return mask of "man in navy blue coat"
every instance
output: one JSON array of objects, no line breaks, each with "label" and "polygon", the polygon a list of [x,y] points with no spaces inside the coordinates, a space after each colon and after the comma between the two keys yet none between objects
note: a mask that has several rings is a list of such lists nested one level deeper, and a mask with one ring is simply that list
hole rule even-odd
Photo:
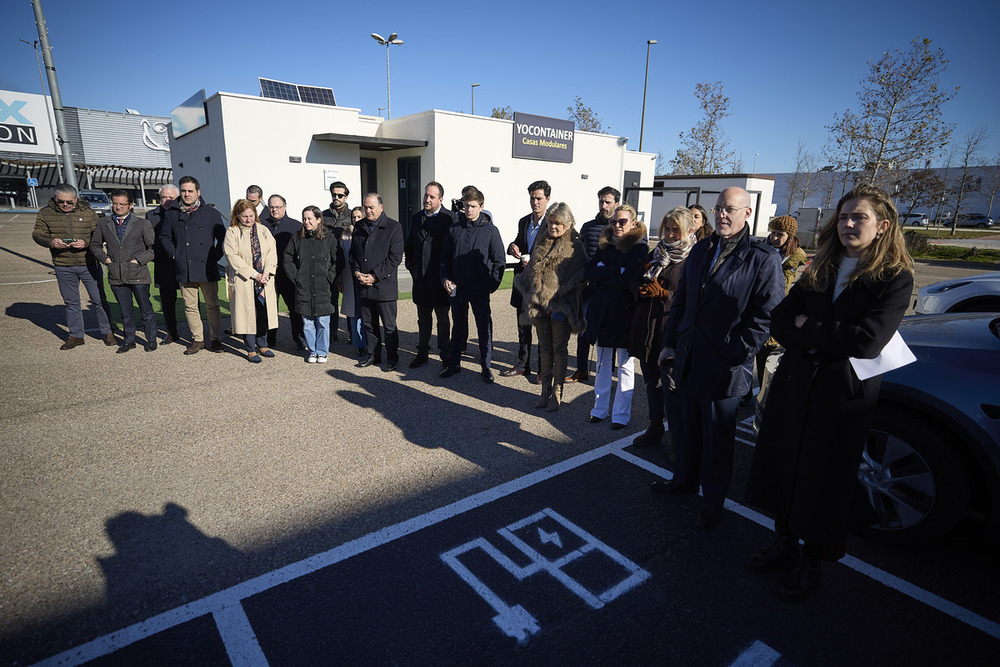
[{"label": "man in navy blue coat", "polygon": [[361,368],[380,362],[382,344],[384,335],[387,361],[384,371],[394,371],[398,363],[398,333],[396,323],[398,292],[397,272],[403,257],[404,244],[402,228],[398,222],[385,215],[381,196],[376,193],[368,193],[362,202],[366,218],[355,225],[352,239],[350,263],[353,276],[359,288],[361,318],[364,325],[368,351],[356,365]]},{"label": "man in navy blue coat", "polygon": [[203,328],[199,306],[199,290],[202,294],[206,306],[212,351],[221,352],[223,348],[220,339],[222,331],[218,292],[219,271],[218,262],[224,256],[225,221],[220,213],[201,198],[199,181],[191,176],[183,176],[179,182],[180,199],[166,203],[164,210],[164,233],[160,239],[163,250],[174,263],[176,279],[181,289],[187,321],[194,341],[185,351],[184,355],[193,355],[205,347]]},{"label": "man in navy blue coat", "polygon": [[719,523],[732,473],[737,413],[741,398],[751,387],[753,358],[769,336],[771,310],[784,298],[784,283],[779,256],[769,245],[753,237],[746,222],[752,216],[751,197],[743,188],[731,187],[719,194],[715,210],[716,232],[692,247],[674,295],[663,337],[664,348],[659,357],[660,365],[674,363],[674,377],[679,387],[681,424],[670,424],[677,453],[677,467],[672,481],[654,481],[651,489],[659,494],[694,493],[701,486],[705,502],[695,521],[698,527],[707,528]]}]

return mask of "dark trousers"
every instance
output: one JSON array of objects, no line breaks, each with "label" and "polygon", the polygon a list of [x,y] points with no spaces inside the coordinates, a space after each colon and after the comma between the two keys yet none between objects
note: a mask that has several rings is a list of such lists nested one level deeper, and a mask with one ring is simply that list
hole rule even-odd
[{"label": "dark trousers", "polygon": [[665,417],[670,430],[676,434],[679,427],[679,399],[673,376],[673,361],[669,360],[666,366],[662,366],[640,359],[640,367],[642,374],[647,398],[650,429],[655,431],[662,429],[662,423]]},{"label": "dark trousers", "polygon": [[490,301],[490,294],[469,300],[454,296],[451,301],[453,328],[451,338],[450,367],[459,367],[462,352],[469,335],[468,312],[471,306],[477,329],[481,365],[484,369],[490,367],[492,360],[492,323]]},{"label": "dark trousers", "polygon": [[569,322],[565,319],[557,320],[547,315],[537,318],[534,322],[537,332],[539,365],[538,378],[540,383],[546,387],[554,385],[558,387],[563,385],[565,380],[568,358],[568,343],[571,333]]},{"label": "dark trousers", "polygon": [[428,355],[430,348],[430,341],[432,329],[432,318],[436,318],[437,324],[437,345],[441,360],[446,362],[450,351],[449,306],[427,306],[417,305],[418,333],[418,340],[416,348],[418,354]]},{"label": "dark trousers", "polygon": [[732,474],[737,418],[741,396],[713,400],[702,399],[687,392],[680,392],[680,426],[676,445],[677,457],[677,469],[673,478],[681,484],[700,485],[706,506],[721,506],[725,500]]},{"label": "dark trousers", "polygon": [[175,288],[165,288],[161,287],[159,292],[161,304],[161,308],[166,330],[169,335],[176,340],[178,336],[176,307],[178,295],[178,290]]},{"label": "dark trousers", "polygon": [[131,285],[112,285],[111,289],[120,308],[122,316],[124,336],[123,343],[130,344],[135,342],[136,323],[133,305],[133,297],[138,305],[142,319],[146,342],[150,343],[156,341],[156,318],[150,299],[150,284],[135,284]]},{"label": "dark trousers", "polygon": [[398,334],[396,326],[397,301],[375,301],[361,298],[360,305],[361,316],[366,336],[367,352],[373,355],[377,361],[381,360],[383,337],[387,354],[387,362],[392,363],[398,363]]},{"label": "dark trousers", "polygon": [[[305,346],[303,317],[295,310],[295,290],[294,283],[282,274],[277,274],[275,280],[275,288],[278,295],[283,299],[288,311],[291,327],[292,338],[295,344]],[[276,346],[277,329],[268,330],[267,337],[268,346]]]},{"label": "dark trousers", "polygon": [[[340,309],[340,297],[341,295],[336,282],[331,287],[331,304],[333,309],[331,315],[331,323],[330,330],[331,340],[338,340],[339,321]],[[348,334],[350,341],[350,315],[345,315],[345,330]],[[349,288],[346,284],[345,289]],[[355,283],[354,289],[357,288]],[[357,304],[357,296],[355,301]]]},{"label": "dark trousers", "polygon": [[[837,561],[846,554],[846,537],[830,543],[818,543],[806,540],[803,545],[803,554],[807,557],[815,558],[821,560]],[[788,519],[780,516],[775,517],[775,532],[779,535],[796,537],[790,527]]]},{"label": "dark trousers", "polygon": [[256,321],[256,330],[255,334],[243,334],[245,350],[249,352],[268,347],[268,342],[271,332],[276,330],[269,331],[267,327],[268,323],[267,308],[259,299],[254,298]]},{"label": "dark trousers", "polygon": [[531,324],[525,325],[520,324],[521,320],[521,316],[527,304],[517,308],[518,350],[517,367],[526,369],[524,370],[530,373],[530,364],[532,341],[532,330],[533,328]]}]

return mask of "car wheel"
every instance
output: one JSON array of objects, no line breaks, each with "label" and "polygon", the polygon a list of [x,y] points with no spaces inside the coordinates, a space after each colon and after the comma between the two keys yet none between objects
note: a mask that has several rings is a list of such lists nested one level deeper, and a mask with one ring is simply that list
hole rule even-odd
[{"label": "car wheel", "polygon": [[949,437],[915,415],[892,410],[880,409],[866,443],[858,473],[859,485],[854,500],[852,516],[856,532],[879,542],[894,544],[917,544],[930,542],[943,536],[955,526],[968,509],[971,495],[969,477],[964,461],[950,444]]},{"label": "car wheel", "polygon": [[975,226],[977,226],[977,228],[985,228],[987,227],[986,223],[979,223]]}]

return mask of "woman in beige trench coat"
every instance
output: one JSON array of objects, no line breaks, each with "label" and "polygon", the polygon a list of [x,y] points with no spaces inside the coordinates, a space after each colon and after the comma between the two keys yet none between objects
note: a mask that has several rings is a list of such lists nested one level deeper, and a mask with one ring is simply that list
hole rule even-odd
[{"label": "woman in beige trench coat", "polygon": [[273,281],[278,261],[275,239],[269,230],[259,222],[254,205],[246,199],[240,199],[232,210],[230,226],[226,234],[224,247],[228,262],[226,272],[233,334],[243,336],[249,361],[253,363],[261,363],[261,355],[274,358],[274,352],[267,348],[266,336],[269,329],[276,329],[278,325],[276,292]]}]

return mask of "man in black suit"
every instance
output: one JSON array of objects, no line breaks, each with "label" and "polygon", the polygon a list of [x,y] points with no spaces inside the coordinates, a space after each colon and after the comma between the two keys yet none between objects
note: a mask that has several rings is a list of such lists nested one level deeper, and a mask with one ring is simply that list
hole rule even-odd
[{"label": "man in black suit", "polygon": [[[273,194],[268,199],[268,217],[260,220],[271,232],[275,239],[278,257],[282,258],[292,236],[298,234],[302,226],[300,221],[287,215],[287,201],[281,194]],[[283,299],[288,310],[293,342],[298,350],[305,350],[305,340],[303,318],[296,310],[295,293],[295,286],[284,270],[283,262],[279,261],[275,278],[276,293]],[[277,329],[269,329],[267,333],[268,347],[276,347]]]},{"label": "man in black suit", "polygon": [[692,247],[675,292],[663,337],[664,348],[658,358],[661,366],[672,362],[680,397],[680,422],[676,436],[677,466],[672,481],[654,481],[651,490],[659,494],[695,493],[701,485],[704,500],[695,525],[704,529],[719,523],[732,473],[738,407],[741,398],[751,387],[754,356],[769,336],[771,310],[784,298],[784,282],[779,255],[768,244],[753,237],[746,223],[752,214],[750,193],[740,187],[729,187],[720,194],[715,207],[716,231]]},{"label": "man in black suit", "polygon": [[[537,238],[544,233],[544,216],[549,204],[551,193],[551,187],[545,180],[539,180],[528,186],[529,200],[532,212],[519,220],[517,237],[508,247],[507,254],[519,260],[513,270],[515,277],[525,270],[531,251]],[[526,325],[521,324],[521,315],[524,309],[523,299],[519,291],[514,289],[511,295],[510,304],[516,309],[519,347],[517,363],[511,368],[500,373],[502,377],[530,374],[530,364],[532,340],[532,328],[530,324]]]},{"label": "man in black suit", "polygon": [[387,354],[386,372],[395,370],[398,363],[398,334],[396,324],[398,289],[397,272],[403,257],[404,246],[402,229],[398,222],[385,215],[381,195],[369,192],[362,201],[366,217],[355,226],[352,238],[350,264],[354,279],[358,283],[361,315],[367,339],[367,352],[358,363],[357,367],[366,367],[374,363],[380,363],[383,335]]},{"label": "man in black suit", "polygon": [[160,240],[164,232],[164,211],[167,204],[177,199],[179,195],[179,188],[171,183],[163,185],[159,190],[161,204],[147,213],[146,218],[152,224],[156,240],[154,247],[154,281],[159,290],[161,309],[167,334],[162,343],[169,344],[177,341],[179,337],[177,326],[176,305],[179,286],[176,281],[175,266],[171,257],[167,256],[162,247]]},{"label": "man in black suit", "polygon": [[433,316],[437,321],[437,344],[442,364],[447,367],[450,347],[449,322],[449,296],[439,279],[442,246],[454,219],[453,214],[443,206],[444,190],[440,183],[433,181],[426,185],[423,198],[423,210],[412,216],[404,252],[405,265],[413,280],[412,294],[417,310],[418,330],[417,355],[409,365],[411,369],[428,363]]}]

